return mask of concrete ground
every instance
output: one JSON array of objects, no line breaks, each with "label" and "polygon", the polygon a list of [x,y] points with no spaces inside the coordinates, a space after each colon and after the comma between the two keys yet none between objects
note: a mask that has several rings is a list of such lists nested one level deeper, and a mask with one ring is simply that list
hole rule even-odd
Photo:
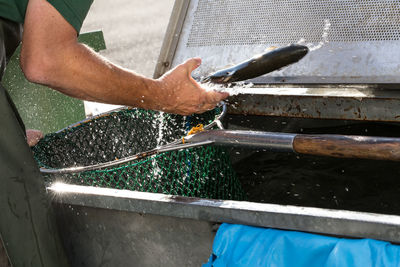
[{"label": "concrete ground", "polygon": [[[81,33],[101,29],[104,34],[107,50],[101,52],[101,54],[115,63],[135,71],[148,77],[152,77],[173,6],[175,0],[95,0],[85,21]],[[86,114],[96,114],[116,107],[115,106],[100,104],[86,103]]]}]

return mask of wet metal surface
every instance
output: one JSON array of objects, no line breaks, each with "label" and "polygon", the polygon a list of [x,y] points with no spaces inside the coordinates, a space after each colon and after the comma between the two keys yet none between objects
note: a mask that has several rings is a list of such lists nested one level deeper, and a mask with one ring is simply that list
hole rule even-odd
[{"label": "wet metal surface", "polygon": [[248,94],[241,94],[230,98],[228,112],[231,114],[241,114],[306,118],[351,120],[374,121],[396,122],[400,121],[400,91],[393,89],[385,89],[362,87],[338,87],[332,86],[328,88],[302,87],[264,87],[260,86],[256,88],[249,88]]},{"label": "wet metal surface", "polygon": [[[50,188],[50,193],[57,195],[54,199],[56,203],[60,203],[65,206],[84,206],[82,207],[104,209],[104,215],[112,211],[114,221],[129,214],[149,214],[212,222],[224,222],[302,231],[343,236],[372,238],[396,242],[400,242],[400,216],[338,210],[289,206],[283,205],[248,202],[213,200],[182,197],[178,198],[161,194],[136,192],[130,191],[67,185],[60,185]],[[125,231],[122,223],[121,227],[117,227],[112,231]],[[83,215],[80,223],[84,224],[86,219]]]},{"label": "wet metal surface", "polygon": [[105,267],[128,266],[200,266],[208,261],[211,254],[212,244],[215,233],[214,225],[210,222],[172,217],[130,212],[124,212],[111,209],[99,209],[91,207],[56,204],[58,225],[61,230],[64,246],[71,261],[71,266],[78,267],[96,267],[101,266]]}]

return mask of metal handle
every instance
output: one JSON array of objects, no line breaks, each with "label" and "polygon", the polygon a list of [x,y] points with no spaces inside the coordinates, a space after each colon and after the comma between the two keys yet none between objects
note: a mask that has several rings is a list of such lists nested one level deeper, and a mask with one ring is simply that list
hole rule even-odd
[{"label": "metal handle", "polygon": [[297,134],[277,133],[270,132],[252,131],[230,130],[212,130],[210,131],[204,131],[191,136],[185,137],[185,142],[190,143],[195,143],[208,141],[212,141],[216,145],[239,146],[255,148],[266,149],[271,151],[294,152],[293,147],[293,141],[296,135]]},{"label": "metal handle", "polygon": [[313,135],[251,131],[250,131],[212,130],[214,131],[205,131],[189,137],[185,138],[185,142],[192,143],[210,141],[217,145],[223,145],[249,147],[255,147],[265,149],[272,151],[291,152],[302,154],[316,155],[343,158],[355,158],[381,160],[400,161],[400,138],[338,135]]}]

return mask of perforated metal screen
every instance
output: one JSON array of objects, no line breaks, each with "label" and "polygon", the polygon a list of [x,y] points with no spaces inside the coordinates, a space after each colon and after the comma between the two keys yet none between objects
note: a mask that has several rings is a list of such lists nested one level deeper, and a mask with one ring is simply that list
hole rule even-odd
[{"label": "perforated metal screen", "polygon": [[233,45],[272,44],[288,44],[304,39],[308,42],[321,42],[325,23],[330,23],[328,41],[335,42],[378,41],[393,40],[400,40],[400,1],[396,0],[317,0],[246,0],[200,0],[194,13],[194,19],[186,46]]},{"label": "perforated metal screen", "polygon": [[313,50],[301,61],[293,65],[252,80],[257,83],[396,83],[400,83],[400,0],[229,0],[190,0],[185,13],[182,29],[177,32],[179,39],[171,66],[176,66],[188,58],[198,56],[203,59],[202,66],[193,73],[195,77],[205,76],[216,70],[239,63],[257,54],[263,53],[269,46],[281,46],[301,41]]}]

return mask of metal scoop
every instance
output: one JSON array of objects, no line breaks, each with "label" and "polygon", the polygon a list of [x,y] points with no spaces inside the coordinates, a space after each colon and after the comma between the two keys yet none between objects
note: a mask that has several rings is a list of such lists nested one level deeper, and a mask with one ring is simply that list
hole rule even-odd
[{"label": "metal scoop", "polygon": [[284,47],[278,48],[260,55],[254,57],[232,67],[220,70],[205,78],[202,82],[209,82],[222,84],[236,82],[245,80],[257,77],[297,62],[305,56],[309,51],[308,47],[301,45],[294,44]]}]

